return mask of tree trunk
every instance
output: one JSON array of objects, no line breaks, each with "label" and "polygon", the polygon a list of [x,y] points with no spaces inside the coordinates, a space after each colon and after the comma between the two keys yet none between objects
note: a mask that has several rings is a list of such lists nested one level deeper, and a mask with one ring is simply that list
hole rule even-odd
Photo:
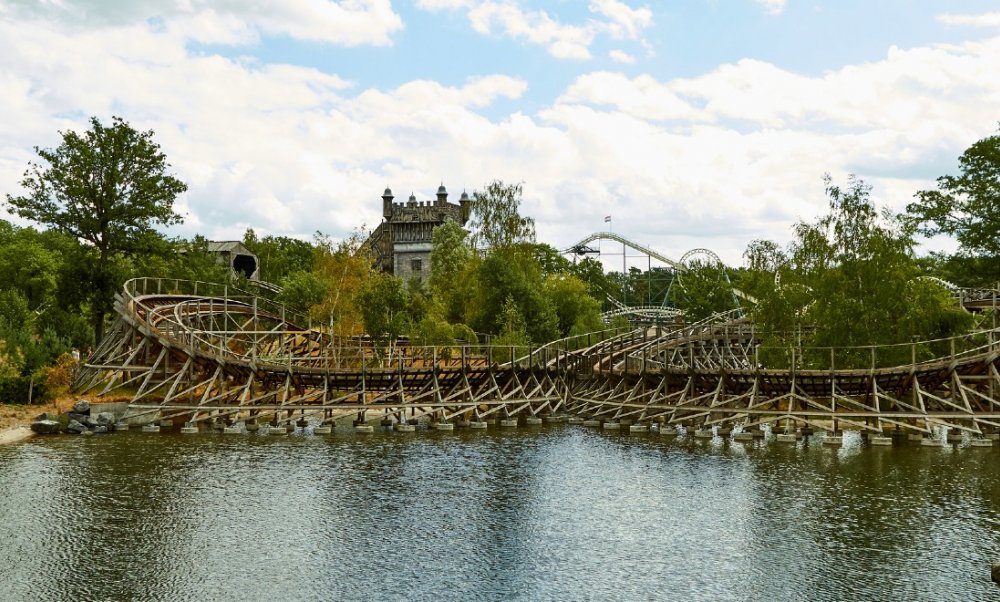
[{"label": "tree trunk", "polygon": [[106,313],[102,310],[96,310],[94,319],[95,347],[102,341],[104,334],[104,320]]}]

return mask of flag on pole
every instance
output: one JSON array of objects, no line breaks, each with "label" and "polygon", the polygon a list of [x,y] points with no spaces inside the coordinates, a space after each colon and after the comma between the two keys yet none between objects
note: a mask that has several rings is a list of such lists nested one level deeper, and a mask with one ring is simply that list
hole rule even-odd
[{"label": "flag on pole", "polygon": [[611,221],[611,215],[607,215],[606,217],[605,215],[604,222],[606,223],[610,223]]}]

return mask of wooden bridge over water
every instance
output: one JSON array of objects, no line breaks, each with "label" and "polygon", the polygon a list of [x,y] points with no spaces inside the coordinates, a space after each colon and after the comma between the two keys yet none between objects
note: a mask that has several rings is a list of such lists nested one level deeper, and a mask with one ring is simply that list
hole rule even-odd
[{"label": "wooden bridge over water", "polygon": [[[693,324],[591,333],[532,348],[480,345],[419,347],[403,344],[379,354],[365,338],[336,338],[272,300],[267,291],[239,290],[229,285],[148,278],[130,280],[116,300],[117,321],[81,369],[74,386],[78,392],[128,392],[132,420],[177,420],[191,426],[207,422],[327,426],[339,420],[372,421],[404,428],[417,420],[484,427],[492,419],[529,421],[562,416],[645,425],[755,429],[761,425],[829,431],[856,430],[882,435],[885,429],[927,435],[942,426],[980,438],[1000,432],[1000,343],[995,325],[955,338],[879,347],[769,349],[762,346],[751,323],[731,313]],[[966,307],[994,316],[997,300],[993,293],[966,298]]]}]

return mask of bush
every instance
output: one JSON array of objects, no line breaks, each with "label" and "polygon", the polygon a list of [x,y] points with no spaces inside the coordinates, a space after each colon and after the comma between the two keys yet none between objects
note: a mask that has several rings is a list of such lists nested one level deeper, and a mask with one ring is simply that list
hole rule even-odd
[{"label": "bush", "polygon": [[58,358],[55,365],[40,369],[38,373],[44,380],[47,386],[48,391],[55,393],[65,392],[71,384],[79,364],[69,353],[63,353]]},{"label": "bush", "polygon": [[50,398],[49,386],[41,379],[28,376],[20,376],[11,378],[0,379],[0,403],[15,404],[27,404],[30,397],[31,403],[40,403]]}]

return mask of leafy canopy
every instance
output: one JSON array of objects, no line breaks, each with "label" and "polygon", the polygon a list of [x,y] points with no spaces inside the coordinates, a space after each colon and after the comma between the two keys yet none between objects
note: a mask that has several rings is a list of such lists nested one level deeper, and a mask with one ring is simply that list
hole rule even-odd
[{"label": "leafy canopy", "polygon": [[1000,133],[975,142],[959,158],[959,176],[945,175],[937,179],[938,189],[916,192],[917,201],[907,206],[908,217],[927,235],[945,234],[956,237],[964,252],[1000,257]]},{"label": "leafy canopy", "polygon": [[61,132],[62,143],[54,149],[34,148],[44,163],[30,163],[21,183],[27,194],[19,196],[6,195],[6,206],[13,214],[37,222],[82,241],[95,251],[96,258],[83,257],[77,266],[80,281],[86,284],[87,295],[94,321],[95,337],[99,340],[103,332],[104,315],[110,311],[114,295],[122,281],[124,271],[119,261],[126,256],[168,254],[171,248],[153,227],[180,223],[183,218],[172,209],[175,198],[186,190],[186,185],[168,173],[169,164],[152,137],[153,131],[139,132],[119,117],[114,117],[109,128],[93,116],[90,129],[82,134],[73,131]]},{"label": "leafy canopy", "polygon": [[[822,347],[835,347],[908,343],[914,340],[949,336],[965,331],[971,323],[954,300],[936,284],[918,279],[920,271],[913,253],[913,230],[906,223],[886,212],[879,212],[870,198],[871,187],[852,175],[846,188],[835,185],[827,175],[825,181],[830,212],[813,223],[801,222],[795,226],[795,239],[786,252],[770,241],[754,241],[745,253],[749,271],[743,281],[758,301],[753,314],[766,345],[777,346],[800,345]],[[868,356],[844,359],[867,366]],[[881,358],[888,362],[910,360],[907,348],[903,358]],[[825,362],[828,358],[820,357],[816,361]]]},{"label": "leafy canopy", "polygon": [[21,184],[28,194],[21,196],[7,195],[7,204],[14,214],[70,234],[93,245],[104,256],[117,253],[148,251],[151,244],[159,241],[153,226],[178,224],[184,219],[172,209],[175,198],[187,189],[185,184],[167,173],[169,166],[164,155],[152,139],[153,131],[138,132],[120,117],[113,117],[111,127],[106,127],[92,116],[90,129],[82,135],[72,131],[62,132],[62,143],[54,149],[35,148],[36,153],[48,164],[30,163]]},{"label": "leafy canopy", "polygon": [[534,219],[520,215],[519,211],[522,200],[523,184],[505,184],[498,179],[487,185],[483,191],[474,191],[470,227],[473,231],[472,243],[475,247],[492,249],[509,246],[520,243],[533,243],[535,239]]}]

